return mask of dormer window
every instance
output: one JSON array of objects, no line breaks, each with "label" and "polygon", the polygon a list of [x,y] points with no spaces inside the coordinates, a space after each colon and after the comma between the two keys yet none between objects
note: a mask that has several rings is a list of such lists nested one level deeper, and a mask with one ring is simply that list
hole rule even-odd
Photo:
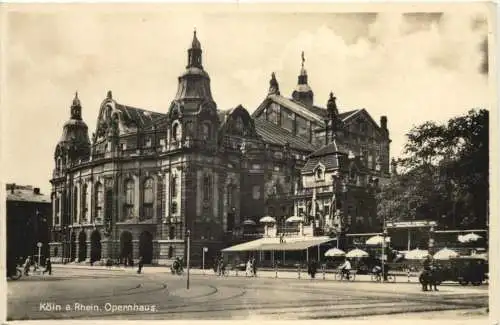
[{"label": "dormer window", "polygon": [[322,165],[318,165],[315,170],[315,179],[318,181],[324,180],[325,175],[324,174],[325,171],[323,166]]}]

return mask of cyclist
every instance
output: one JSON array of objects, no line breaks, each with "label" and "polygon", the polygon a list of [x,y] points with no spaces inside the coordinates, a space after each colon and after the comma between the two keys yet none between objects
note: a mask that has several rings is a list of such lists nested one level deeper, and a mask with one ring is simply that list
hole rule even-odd
[{"label": "cyclist", "polygon": [[350,275],[351,265],[350,260],[347,258],[345,258],[345,260],[343,264],[339,266],[339,268],[337,269],[341,270],[342,275],[346,275],[346,279],[348,280],[350,279]]}]

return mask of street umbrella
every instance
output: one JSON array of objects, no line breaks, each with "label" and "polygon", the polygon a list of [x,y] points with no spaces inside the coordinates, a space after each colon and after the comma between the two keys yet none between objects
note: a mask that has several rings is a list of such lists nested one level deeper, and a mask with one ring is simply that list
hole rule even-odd
[{"label": "street umbrella", "polygon": [[434,254],[433,258],[435,259],[442,260],[446,260],[451,258],[458,257],[459,255],[458,253],[452,250],[447,248],[444,248]]},{"label": "street umbrella", "polygon": [[286,219],[287,224],[288,223],[290,223],[301,222],[302,220],[302,218],[297,216],[292,216]]},{"label": "street umbrella", "polygon": [[262,217],[259,221],[261,223],[275,223],[276,221],[273,217],[269,216],[264,216],[266,217]]},{"label": "street umbrella", "polygon": [[325,257],[336,257],[345,256],[346,254],[345,252],[337,248],[332,248],[325,252]]},{"label": "street umbrella", "polygon": [[405,259],[412,260],[422,260],[429,256],[429,252],[426,250],[415,249],[407,252],[406,251],[405,258]]},{"label": "street umbrella", "polygon": [[355,258],[368,257],[369,255],[368,253],[362,250],[358,249],[356,249],[349,251],[346,255],[346,257],[351,258]]},{"label": "street umbrella", "polygon": [[469,233],[471,234],[461,235],[458,236],[458,241],[462,242],[460,243],[465,243],[474,242],[482,238],[481,236],[473,233]]},{"label": "street umbrella", "polygon": [[[380,236],[381,235],[378,235],[371,237],[366,241],[366,245],[382,245],[383,241],[384,241],[384,237]],[[390,237],[386,237],[385,240],[386,243],[389,243],[390,241]]]},{"label": "street umbrella", "polygon": [[249,219],[245,219],[247,220],[243,221],[243,225],[256,225],[255,221]]}]

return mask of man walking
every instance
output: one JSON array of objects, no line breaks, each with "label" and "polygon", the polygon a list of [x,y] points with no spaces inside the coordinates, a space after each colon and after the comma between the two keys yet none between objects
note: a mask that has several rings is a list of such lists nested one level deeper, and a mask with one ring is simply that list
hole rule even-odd
[{"label": "man walking", "polygon": [[138,268],[137,273],[140,274],[141,274],[141,272],[143,267],[144,261],[143,263],[143,258],[141,255],[139,258],[138,264]]}]

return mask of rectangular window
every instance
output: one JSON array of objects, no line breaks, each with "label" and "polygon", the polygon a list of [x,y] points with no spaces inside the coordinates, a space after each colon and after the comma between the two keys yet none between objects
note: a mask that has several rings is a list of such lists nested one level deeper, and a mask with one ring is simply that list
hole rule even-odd
[{"label": "rectangular window", "polygon": [[280,115],[281,113],[281,127],[291,132],[295,131],[294,130],[294,113],[293,113],[282,107],[281,110]]},{"label": "rectangular window", "polygon": [[279,110],[279,105],[275,104],[272,104],[267,108],[266,113],[266,119],[271,122],[275,124],[278,124]]},{"label": "rectangular window", "polygon": [[297,115],[296,118],[296,135],[304,138],[309,139],[310,135],[310,129],[309,122],[305,119]]},{"label": "rectangular window", "polygon": [[55,224],[58,225],[59,225],[60,221],[60,199],[57,197],[55,201]]},{"label": "rectangular window", "polygon": [[152,219],[153,217],[153,204],[145,204],[144,203],[143,208],[144,219]]}]

